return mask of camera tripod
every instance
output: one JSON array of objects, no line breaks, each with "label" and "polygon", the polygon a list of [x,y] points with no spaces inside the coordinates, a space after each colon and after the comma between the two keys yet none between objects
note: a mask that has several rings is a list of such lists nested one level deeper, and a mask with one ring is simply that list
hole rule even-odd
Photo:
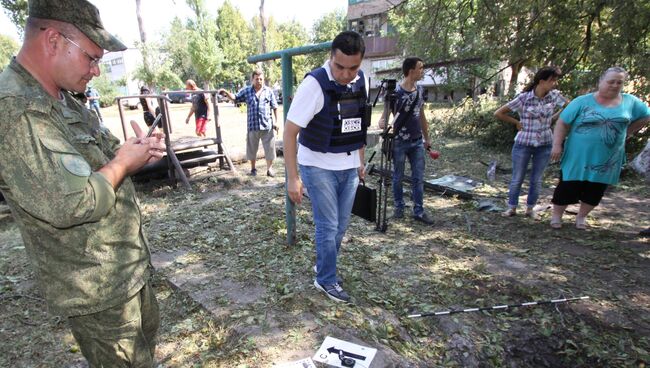
[{"label": "camera tripod", "polygon": [[[379,171],[378,194],[376,224],[376,230],[384,233],[387,229],[387,220],[386,213],[387,209],[389,180],[392,178],[392,160],[393,140],[394,136],[391,132],[392,125],[385,121],[383,130],[380,135],[382,140]],[[389,79],[382,81],[379,92],[373,104],[375,106],[380,95],[384,92],[384,116],[387,120],[390,115],[390,108],[396,97],[395,89],[397,80]],[[393,124],[400,114],[398,112],[393,120]]]}]

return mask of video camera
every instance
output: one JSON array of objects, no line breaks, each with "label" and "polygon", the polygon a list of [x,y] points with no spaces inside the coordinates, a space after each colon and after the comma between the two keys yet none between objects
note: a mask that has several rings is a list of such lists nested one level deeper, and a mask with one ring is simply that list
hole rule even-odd
[{"label": "video camera", "polygon": [[379,90],[371,107],[375,107],[377,103],[380,96],[383,96],[383,100],[385,104],[387,103],[391,103],[395,96],[395,90],[397,86],[397,79],[383,79],[380,84]]},{"label": "video camera", "polygon": [[383,79],[381,83],[385,86],[385,87],[386,92],[393,92],[396,88],[397,84],[397,80],[395,79]]}]

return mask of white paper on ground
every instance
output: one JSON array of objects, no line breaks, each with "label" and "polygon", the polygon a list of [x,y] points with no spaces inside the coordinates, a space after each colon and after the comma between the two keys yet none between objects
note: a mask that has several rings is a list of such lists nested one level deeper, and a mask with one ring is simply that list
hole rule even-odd
[{"label": "white paper on ground", "polygon": [[307,358],[296,361],[287,363],[285,363],[281,364],[275,367],[280,368],[316,368],[315,364],[314,363],[311,358]]},{"label": "white paper on ground", "polygon": [[377,352],[377,349],[366,347],[342,340],[327,336],[319,349],[316,353],[313,358],[314,361],[321,362],[336,367],[342,367],[338,354],[334,350],[342,350],[345,352],[345,356],[356,360],[358,364],[357,367],[369,367]]}]

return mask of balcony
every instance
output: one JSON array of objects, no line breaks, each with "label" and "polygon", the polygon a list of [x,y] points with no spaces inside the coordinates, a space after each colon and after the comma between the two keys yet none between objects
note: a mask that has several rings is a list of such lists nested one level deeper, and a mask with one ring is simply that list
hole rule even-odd
[{"label": "balcony", "polygon": [[379,57],[394,56],[397,52],[397,37],[389,37],[371,36],[369,37],[364,37],[364,40],[366,48],[365,56],[370,58]]}]

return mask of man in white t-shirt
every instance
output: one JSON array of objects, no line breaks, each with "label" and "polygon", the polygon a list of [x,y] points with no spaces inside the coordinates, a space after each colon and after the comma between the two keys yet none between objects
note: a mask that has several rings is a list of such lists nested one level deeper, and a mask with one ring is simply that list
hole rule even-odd
[{"label": "man in white t-shirt", "polygon": [[[357,32],[345,31],[336,36],[332,43],[330,59],[321,67],[308,74],[298,88],[289,111],[284,130],[284,152],[287,175],[287,188],[290,199],[297,205],[301,204],[303,183],[309,194],[315,223],[316,271],[315,287],[335,301],[350,302],[350,297],[342,288],[336,272],[336,262],[341,243],[349,222],[352,207],[359,180],[364,178],[363,162],[366,131],[370,122],[366,107],[367,94],[365,80],[360,67],[365,51],[365,46],[362,38]],[[298,165],[300,169],[300,178],[298,174]]]}]

